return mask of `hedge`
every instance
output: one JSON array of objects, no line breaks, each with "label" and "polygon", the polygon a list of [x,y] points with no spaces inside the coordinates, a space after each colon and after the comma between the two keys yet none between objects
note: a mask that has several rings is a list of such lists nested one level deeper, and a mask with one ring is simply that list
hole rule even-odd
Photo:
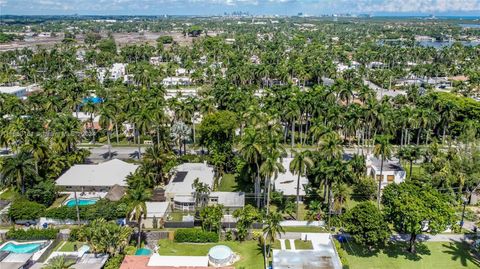
[{"label": "hedge", "polygon": [[174,241],[180,243],[184,242],[197,243],[214,243],[218,242],[219,238],[217,233],[213,232],[201,231],[203,230],[193,228],[189,228],[187,229],[179,229],[175,232]]},{"label": "hedge", "polygon": [[44,214],[46,207],[43,205],[23,199],[19,199],[12,202],[8,212],[8,216],[14,221],[19,220],[36,220]]},{"label": "hedge", "polygon": [[336,239],[334,239],[334,244],[338,254],[341,262],[342,264],[342,268],[345,269],[350,269],[348,261],[346,257],[347,255],[340,242]]},{"label": "hedge", "polygon": [[51,240],[55,239],[59,231],[58,229],[49,228],[47,229],[38,229],[34,228],[23,230],[25,229],[19,229],[11,228],[6,234],[7,239],[20,240]]}]

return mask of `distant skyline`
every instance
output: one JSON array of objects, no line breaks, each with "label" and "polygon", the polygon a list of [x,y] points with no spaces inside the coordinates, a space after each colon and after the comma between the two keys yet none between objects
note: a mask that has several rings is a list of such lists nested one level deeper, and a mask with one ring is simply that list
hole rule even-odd
[{"label": "distant skyline", "polygon": [[220,15],[226,12],[230,13],[236,11],[248,12],[253,15],[295,15],[301,12],[308,15],[341,14],[347,13],[356,14],[389,15],[426,15],[433,14],[439,16],[480,16],[480,0],[0,0],[0,15],[71,15],[75,14],[84,15],[214,15]]}]

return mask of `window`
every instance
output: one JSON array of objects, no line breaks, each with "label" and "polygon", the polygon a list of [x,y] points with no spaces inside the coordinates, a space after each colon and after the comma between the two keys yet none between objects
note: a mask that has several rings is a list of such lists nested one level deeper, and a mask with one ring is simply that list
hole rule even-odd
[{"label": "window", "polygon": [[393,182],[395,177],[393,176],[395,175],[389,175],[387,176],[387,180],[390,184],[391,183]]},{"label": "window", "polygon": [[376,178],[378,180],[382,179],[383,180],[384,179],[384,175],[377,175]]}]

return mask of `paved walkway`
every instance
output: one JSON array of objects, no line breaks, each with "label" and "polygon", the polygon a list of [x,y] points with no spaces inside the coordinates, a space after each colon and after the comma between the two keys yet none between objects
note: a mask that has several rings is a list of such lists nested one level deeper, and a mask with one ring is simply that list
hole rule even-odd
[{"label": "paved walkway", "polygon": [[296,248],[295,244],[294,239],[289,239],[290,243],[290,249],[292,250],[296,250]]}]

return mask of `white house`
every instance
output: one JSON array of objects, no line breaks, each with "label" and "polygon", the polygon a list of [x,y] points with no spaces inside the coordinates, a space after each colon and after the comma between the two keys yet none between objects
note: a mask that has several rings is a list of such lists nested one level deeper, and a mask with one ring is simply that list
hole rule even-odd
[{"label": "white house", "polygon": [[195,190],[193,186],[194,181],[198,178],[199,182],[203,183],[212,188],[214,183],[214,171],[213,167],[208,165],[205,163],[185,163],[178,166],[173,169],[173,175],[170,181],[165,188],[165,194],[167,198],[167,201],[172,201],[173,203],[175,197],[180,198],[178,197],[186,196],[193,197],[192,194]]},{"label": "white house", "polygon": [[127,186],[126,178],[129,174],[134,173],[137,169],[139,165],[128,163],[118,159],[115,159],[99,164],[82,164],[74,165],[57,179],[56,185],[63,188],[67,191],[79,191],[84,192],[88,191],[103,192],[108,192],[113,186],[118,185],[123,187]]},{"label": "white house", "polygon": [[[384,160],[383,169],[381,169],[381,161],[372,155],[368,155],[366,160],[367,174],[373,178],[377,181],[381,179],[382,181],[381,188],[383,189],[387,185],[391,183],[396,183],[398,184],[404,181],[406,177],[406,173],[400,163],[398,159]],[[380,170],[382,170],[382,177],[380,171]]]},{"label": "white house", "polygon": [[[289,171],[290,164],[293,158],[283,158],[282,163],[285,169],[285,172],[279,173],[277,177],[274,182],[274,190],[279,192],[283,192],[284,195],[289,196],[296,196],[297,192],[297,185],[298,175],[294,175]],[[300,179],[300,191],[299,193],[301,197],[305,196],[305,187],[308,183],[308,178],[301,176]]]},{"label": "white house", "polygon": [[188,77],[167,77],[162,80],[162,85],[165,86],[188,86],[192,84],[192,80]]},{"label": "white house", "polygon": [[169,211],[169,202],[146,202],[146,208],[147,214],[146,219],[142,221],[146,228],[152,228],[155,226],[154,223],[156,221],[158,226],[161,219],[166,220],[167,216],[167,214]]},{"label": "white house", "polygon": [[26,97],[27,93],[27,87],[25,86],[0,86],[0,93],[4,94],[8,94],[13,95],[19,98],[21,98]]}]

